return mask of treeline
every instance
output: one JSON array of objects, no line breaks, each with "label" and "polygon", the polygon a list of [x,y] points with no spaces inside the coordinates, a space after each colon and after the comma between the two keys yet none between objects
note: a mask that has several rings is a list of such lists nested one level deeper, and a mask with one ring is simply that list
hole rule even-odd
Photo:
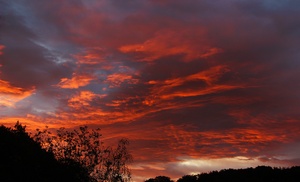
[{"label": "treeline", "polygon": [[[278,167],[273,168],[268,166],[259,166],[255,168],[237,169],[226,169],[218,171],[213,171],[208,173],[204,173],[195,175],[186,175],[177,180],[177,182],[300,182],[300,166],[296,166],[289,168],[276,168]],[[168,177],[164,176],[156,176],[158,177],[148,179],[144,182],[175,182]]]},{"label": "treeline", "polygon": [[[26,127],[17,122],[13,128],[0,126],[0,182],[7,182],[68,182],[125,182],[131,180],[131,174],[128,168],[128,163],[131,162],[132,158],[127,148],[129,140],[121,139],[116,147],[104,146],[100,138],[101,137],[100,130],[89,129],[85,126],[71,131],[63,128],[59,129],[56,134],[50,133],[47,129],[41,130],[37,129],[36,134],[30,134],[26,132]],[[239,169],[228,169],[193,175],[184,175],[177,182],[272,182],[300,182],[300,167],[298,166],[287,168],[274,168],[267,166],[259,166],[255,168]],[[146,182],[174,182],[169,177],[163,176],[158,176],[144,181]]]},{"label": "treeline", "polygon": [[51,133],[46,129],[42,130],[37,129],[36,133],[31,135],[26,132],[26,127],[18,123],[12,128],[0,126],[0,181],[3,182],[90,182],[104,181],[111,182],[123,182],[130,181],[131,175],[127,165],[131,160],[131,156],[127,150],[128,140],[124,139],[120,140],[116,147],[104,146],[100,138],[101,137],[100,130],[89,130],[86,126],[70,131],[63,128],[59,129],[55,135]]}]

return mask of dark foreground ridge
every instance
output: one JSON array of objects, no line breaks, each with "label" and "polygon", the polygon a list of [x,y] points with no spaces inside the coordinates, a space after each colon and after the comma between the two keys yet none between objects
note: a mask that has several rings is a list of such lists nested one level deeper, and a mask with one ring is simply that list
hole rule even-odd
[{"label": "dark foreground ridge", "polygon": [[[209,173],[205,173],[194,175],[186,175],[177,180],[177,182],[300,182],[300,166],[296,166],[289,168],[274,168],[267,166],[259,166],[255,168],[237,169],[226,169],[219,171],[213,171]],[[158,177],[148,179],[144,182],[173,182],[169,177],[163,176],[156,176]]]}]

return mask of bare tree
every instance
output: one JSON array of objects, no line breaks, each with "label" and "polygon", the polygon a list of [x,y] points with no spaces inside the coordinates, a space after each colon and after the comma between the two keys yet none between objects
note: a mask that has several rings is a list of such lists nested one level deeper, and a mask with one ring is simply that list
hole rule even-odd
[{"label": "bare tree", "polygon": [[55,156],[58,160],[67,161],[69,158],[78,162],[87,169],[92,177],[98,181],[121,182],[125,182],[130,181],[131,177],[130,171],[128,167],[128,163],[132,161],[132,157],[128,150],[129,141],[126,139],[121,139],[118,143],[117,147],[105,147],[100,139],[102,135],[100,133],[100,129],[93,129],[89,130],[87,126],[79,127],[79,130],[75,129],[73,131],[69,131],[64,128],[61,128],[58,130],[56,135],[52,135],[47,128],[43,130],[37,130],[37,132],[34,136],[35,140],[40,143],[42,147],[49,151],[53,152]]}]

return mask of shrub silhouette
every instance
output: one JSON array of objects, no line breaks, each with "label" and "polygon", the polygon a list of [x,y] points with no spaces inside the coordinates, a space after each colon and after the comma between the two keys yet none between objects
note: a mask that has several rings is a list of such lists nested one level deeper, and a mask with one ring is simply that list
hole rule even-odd
[{"label": "shrub silhouette", "polygon": [[72,182],[88,182],[93,181],[89,176],[86,169],[84,168],[78,163],[72,160],[66,161],[61,160],[59,161],[55,159],[53,154],[41,148],[38,142],[34,141],[25,130],[25,126],[22,126],[18,121],[14,128],[8,128],[4,126],[0,126],[0,182],[24,182],[28,181],[33,182]]}]

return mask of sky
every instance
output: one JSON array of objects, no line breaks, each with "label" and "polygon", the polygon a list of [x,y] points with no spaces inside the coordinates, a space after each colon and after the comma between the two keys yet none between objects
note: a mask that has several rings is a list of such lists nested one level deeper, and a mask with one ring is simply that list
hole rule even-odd
[{"label": "sky", "polygon": [[30,129],[41,128],[48,126],[53,129],[63,127],[72,128],[84,125],[101,128],[104,140],[108,143],[123,137],[129,138],[131,152],[134,158],[131,168],[134,181],[139,182],[151,177],[165,175],[175,179],[185,174],[192,174],[227,168],[239,168],[254,167],[258,165],[285,166],[300,165],[300,10],[300,1],[295,0],[116,0],[0,0],[0,124],[9,125],[14,124],[18,120]]}]

